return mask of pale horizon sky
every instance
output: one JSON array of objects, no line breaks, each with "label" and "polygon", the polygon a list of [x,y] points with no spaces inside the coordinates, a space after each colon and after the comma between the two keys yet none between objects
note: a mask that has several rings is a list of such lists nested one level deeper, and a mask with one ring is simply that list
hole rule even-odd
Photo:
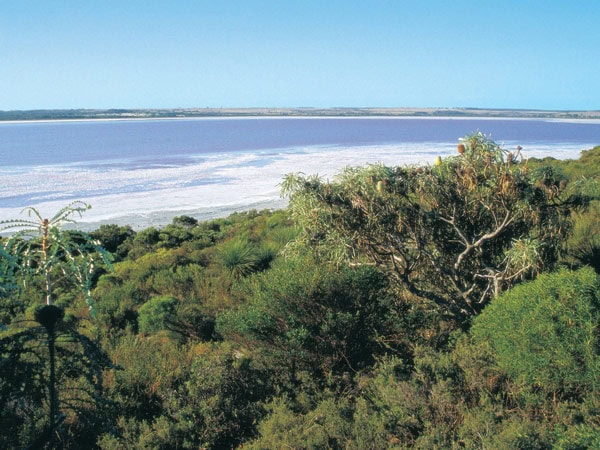
[{"label": "pale horizon sky", "polygon": [[258,107],[461,107],[577,110],[600,110],[600,0],[513,0],[507,1],[469,0],[277,1],[89,0],[0,0],[0,110],[95,108]]}]

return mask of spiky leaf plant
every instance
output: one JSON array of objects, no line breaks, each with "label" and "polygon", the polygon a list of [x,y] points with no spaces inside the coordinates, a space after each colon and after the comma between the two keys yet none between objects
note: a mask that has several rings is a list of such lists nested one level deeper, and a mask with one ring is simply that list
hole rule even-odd
[{"label": "spiky leaf plant", "polygon": [[47,305],[54,305],[53,287],[58,281],[65,282],[81,290],[92,314],[94,313],[91,291],[92,277],[100,263],[110,267],[110,255],[90,236],[82,231],[64,230],[63,225],[75,222],[75,217],[79,217],[92,206],[80,201],[75,201],[64,207],[50,218],[44,218],[36,208],[30,207],[23,210],[27,217],[8,220],[0,222],[0,231],[14,233],[2,243],[4,252],[13,258],[14,276],[24,284],[28,283],[34,276],[41,276],[44,284],[45,301]]},{"label": "spiky leaf plant", "polygon": [[[35,309],[35,319],[41,326],[15,332],[8,329],[5,336],[0,334],[0,371],[18,365],[33,354],[39,363],[45,360],[37,352],[41,347],[34,342],[45,335],[47,351],[48,374],[43,373],[45,364],[29,364],[30,371],[24,375],[24,382],[30,382],[29,378],[45,379],[47,386],[48,423],[43,432],[38,436],[30,448],[54,448],[56,432],[64,415],[59,414],[59,399],[57,386],[60,379],[57,368],[57,338],[66,333],[60,330],[64,310],[54,304],[53,287],[59,282],[68,284],[81,290],[94,316],[91,294],[92,280],[99,262],[110,267],[109,254],[87,234],[80,231],[63,230],[63,224],[75,222],[74,217],[79,217],[91,206],[83,202],[77,201],[67,205],[50,218],[44,218],[36,208],[30,207],[25,209],[26,217],[0,222],[0,231],[14,232],[0,243],[0,281],[3,286],[25,285],[40,277],[43,281],[43,291],[46,305]],[[82,344],[83,353],[73,352],[73,357],[88,363],[100,384],[101,367],[109,367],[108,360],[94,342],[73,330],[66,332]],[[1,385],[7,389],[6,394],[10,401],[14,395],[10,383]],[[1,410],[2,414],[13,411],[14,404],[9,402],[8,407]],[[79,369],[84,370],[83,365],[74,370],[71,364],[71,371],[79,377]],[[38,426],[32,428],[33,435],[40,433]],[[16,375],[9,371],[2,376]],[[19,377],[13,376],[13,381]]]},{"label": "spiky leaf plant", "polygon": [[223,268],[230,272],[233,277],[237,279],[248,275],[256,271],[259,261],[259,256],[256,247],[249,241],[242,239],[234,239],[225,243],[220,249],[218,255],[218,259]]}]

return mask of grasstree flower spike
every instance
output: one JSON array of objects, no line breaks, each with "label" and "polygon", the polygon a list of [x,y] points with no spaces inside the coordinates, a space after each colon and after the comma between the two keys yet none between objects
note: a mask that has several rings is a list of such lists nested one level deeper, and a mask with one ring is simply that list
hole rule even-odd
[{"label": "grasstree flower spike", "polygon": [[86,233],[80,231],[64,230],[62,225],[77,222],[73,219],[80,216],[92,206],[80,201],[75,201],[61,209],[52,218],[44,218],[36,208],[30,207],[23,210],[22,214],[26,213],[26,217],[0,222],[0,231],[14,232],[3,244],[4,253],[13,257],[16,264],[15,275],[25,284],[29,282],[36,276],[42,276],[46,305],[50,306],[54,304],[53,286],[57,281],[66,282],[79,288],[83,294],[92,314],[94,313],[91,291],[92,276],[99,262],[110,267],[109,254]]}]

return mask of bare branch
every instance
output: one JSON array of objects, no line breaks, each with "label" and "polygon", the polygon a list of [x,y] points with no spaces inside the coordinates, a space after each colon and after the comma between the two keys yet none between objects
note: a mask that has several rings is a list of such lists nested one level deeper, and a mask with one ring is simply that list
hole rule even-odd
[{"label": "bare branch", "polygon": [[479,247],[485,242],[498,236],[514,219],[514,217],[511,217],[511,211],[507,210],[505,217],[501,224],[493,231],[485,234],[472,244],[467,243],[465,250],[459,255],[454,265],[455,270],[457,270],[465,257],[474,249]]}]

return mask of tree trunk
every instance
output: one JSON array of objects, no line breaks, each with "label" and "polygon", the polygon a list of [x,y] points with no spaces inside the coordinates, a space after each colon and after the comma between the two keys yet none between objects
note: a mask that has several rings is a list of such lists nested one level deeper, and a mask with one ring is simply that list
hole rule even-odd
[{"label": "tree trunk", "polygon": [[46,304],[49,305],[53,305],[52,290],[52,286],[49,273],[45,274],[46,294]]},{"label": "tree trunk", "polygon": [[35,312],[35,318],[38,323],[44,327],[47,333],[47,341],[49,356],[49,365],[48,388],[49,402],[48,433],[53,434],[57,425],[58,409],[58,395],[56,387],[56,326],[62,319],[64,315],[64,311],[60,308],[51,305],[47,305],[42,307],[37,308]]},{"label": "tree trunk", "polygon": [[49,429],[52,433],[54,430],[58,409],[58,398],[56,388],[55,361],[55,342],[56,336],[55,329],[48,329],[48,344],[50,369],[48,385],[50,403],[49,422]]}]

